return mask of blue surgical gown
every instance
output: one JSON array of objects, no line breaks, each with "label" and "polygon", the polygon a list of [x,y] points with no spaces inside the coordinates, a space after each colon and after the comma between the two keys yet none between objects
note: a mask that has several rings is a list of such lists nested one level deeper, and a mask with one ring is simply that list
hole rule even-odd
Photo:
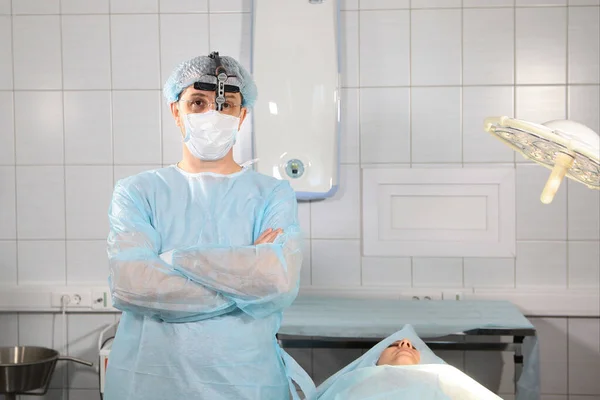
[{"label": "blue surgical gown", "polygon": [[[280,326],[283,309],[291,304],[297,295],[302,255],[295,194],[288,182],[265,176],[248,169],[229,175],[206,173],[191,174],[173,166],[131,176],[117,183],[109,211],[110,230],[108,244],[110,271],[109,282],[114,306],[123,312],[109,359],[104,399],[109,400],[197,399],[276,400],[289,399],[293,375],[293,360],[279,348],[275,336]],[[273,243],[252,245],[267,228],[282,228],[284,233]]]}]

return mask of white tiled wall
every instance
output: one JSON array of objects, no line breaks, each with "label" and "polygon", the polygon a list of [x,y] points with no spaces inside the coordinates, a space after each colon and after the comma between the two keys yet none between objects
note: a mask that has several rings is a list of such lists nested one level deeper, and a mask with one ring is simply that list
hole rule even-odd
[{"label": "white tiled wall", "polygon": [[[333,200],[300,205],[300,220],[308,239],[302,285],[435,287],[442,286],[488,288],[598,288],[600,279],[600,194],[568,181],[550,206],[543,206],[538,200],[547,171],[523,160],[482,132],[482,118],[491,115],[510,115],[538,122],[569,117],[600,131],[600,0],[344,0],[342,14],[343,123],[341,189]],[[213,50],[236,57],[248,66],[250,58],[250,0],[82,0],[0,0],[0,285],[105,283],[107,271],[104,249],[107,224],[105,217],[113,183],[122,177],[177,161],[180,150],[178,134],[160,94],[161,84],[178,61]],[[361,253],[361,166],[369,164],[400,168],[438,166],[457,167],[511,165],[517,169],[517,259],[363,257]],[[540,332],[542,347],[542,391],[545,399],[599,400],[600,326],[598,319],[562,319],[533,319]],[[62,348],[60,315],[0,314],[0,344],[39,344]],[[496,391],[510,393],[510,360],[488,354],[444,354],[451,362],[473,372],[488,371],[481,379]],[[115,318],[111,315],[70,315],[67,330],[70,354],[93,360],[97,331]],[[319,382],[359,354],[351,351],[306,351],[294,353]],[[97,378],[83,367],[69,365],[70,399],[97,398]],[[48,399],[60,398],[64,367],[57,373]],[[490,361],[497,367],[479,368]]]}]

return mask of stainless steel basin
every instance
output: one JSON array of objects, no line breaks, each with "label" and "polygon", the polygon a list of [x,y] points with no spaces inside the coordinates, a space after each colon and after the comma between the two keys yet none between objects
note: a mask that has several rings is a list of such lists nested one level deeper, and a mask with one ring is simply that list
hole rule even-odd
[{"label": "stainless steel basin", "polygon": [[55,350],[43,347],[27,346],[16,346],[14,347],[0,347],[0,394],[5,394],[7,400],[14,398],[16,394],[42,395],[46,393],[57,361],[62,360],[72,361],[93,367],[93,363],[70,357],[62,356]]}]

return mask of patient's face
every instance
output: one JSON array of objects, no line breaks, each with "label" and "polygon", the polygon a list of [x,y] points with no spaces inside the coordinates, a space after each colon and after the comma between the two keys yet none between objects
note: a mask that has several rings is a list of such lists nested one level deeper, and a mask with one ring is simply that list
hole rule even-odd
[{"label": "patient's face", "polygon": [[419,364],[420,360],[420,353],[407,338],[393,343],[381,353],[380,357],[376,365],[412,365]]}]

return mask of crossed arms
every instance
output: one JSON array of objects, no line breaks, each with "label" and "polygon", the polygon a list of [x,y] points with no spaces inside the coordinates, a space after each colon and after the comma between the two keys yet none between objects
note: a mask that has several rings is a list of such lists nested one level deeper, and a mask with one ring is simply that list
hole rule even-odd
[{"label": "crossed arms", "polygon": [[270,195],[260,223],[260,232],[264,233],[250,246],[225,246],[203,245],[177,249],[158,255],[161,248],[161,238],[150,222],[143,198],[132,184],[126,186],[120,182],[115,189],[109,212],[110,231],[107,243],[110,273],[109,281],[114,305],[118,309],[147,315],[168,321],[201,320],[224,314],[237,308],[258,319],[289,306],[298,294],[299,274],[302,261],[301,244],[301,232],[297,222],[297,205],[294,192],[286,182],[280,183]]}]

